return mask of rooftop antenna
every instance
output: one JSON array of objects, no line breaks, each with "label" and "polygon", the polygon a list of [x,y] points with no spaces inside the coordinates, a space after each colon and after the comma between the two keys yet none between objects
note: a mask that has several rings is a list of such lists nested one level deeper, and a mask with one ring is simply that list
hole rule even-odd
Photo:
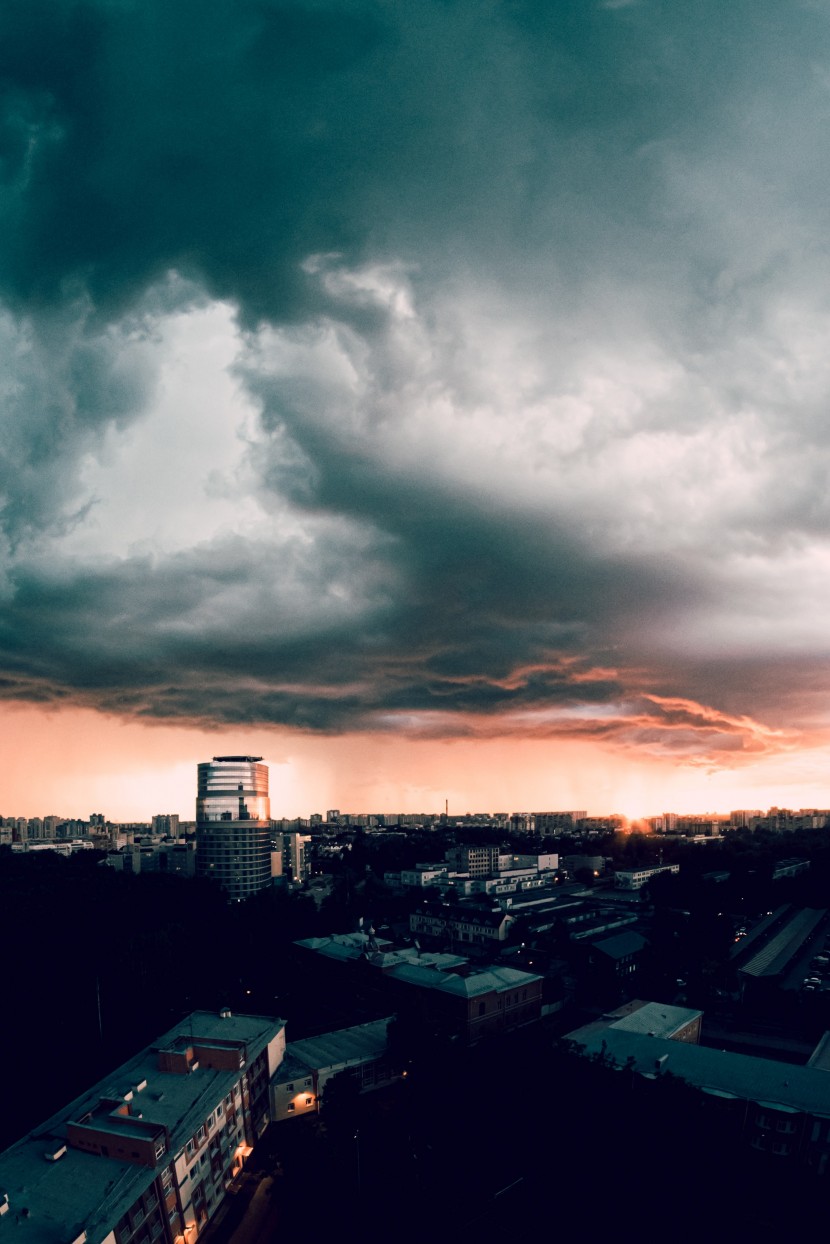
[{"label": "rooftop antenna", "polygon": [[445,799],[445,817],[448,816],[448,799]]}]

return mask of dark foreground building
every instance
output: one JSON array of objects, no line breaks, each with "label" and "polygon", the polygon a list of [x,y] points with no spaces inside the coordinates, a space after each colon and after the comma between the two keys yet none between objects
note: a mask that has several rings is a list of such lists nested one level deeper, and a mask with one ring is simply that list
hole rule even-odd
[{"label": "dark foreground building", "polygon": [[269,1080],[284,1057],[284,1021],[270,1017],[232,1014],[226,1010],[219,1013],[195,1012],[0,1156],[0,1241],[22,1244],[193,1244],[225,1197],[257,1138],[269,1123]]}]

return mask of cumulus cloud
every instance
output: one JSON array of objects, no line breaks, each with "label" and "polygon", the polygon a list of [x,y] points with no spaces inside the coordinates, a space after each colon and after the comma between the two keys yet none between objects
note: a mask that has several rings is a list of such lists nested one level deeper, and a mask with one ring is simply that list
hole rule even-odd
[{"label": "cumulus cloud", "polygon": [[2,613],[0,617],[0,696],[89,706],[149,720],[280,723],[311,731],[392,730],[427,736],[564,735],[718,764],[792,747],[799,731],[821,731],[828,544],[827,175],[820,151],[828,108],[828,23],[821,9],[793,4],[705,4],[683,14],[647,4],[354,3],[26,2],[0,14],[0,430]]}]

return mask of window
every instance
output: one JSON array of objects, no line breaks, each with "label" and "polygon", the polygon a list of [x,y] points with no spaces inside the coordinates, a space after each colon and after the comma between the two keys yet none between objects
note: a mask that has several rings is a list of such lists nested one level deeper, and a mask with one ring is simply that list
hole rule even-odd
[{"label": "window", "polygon": [[293,1112],[295,1109],[295,1105],[293,1102],[288,1104],[287,1109],[288,1112]]},{"label": "window", "polygon": [[194,1152],[195,1148],[195,1144],[193,1139],[189,1139],[186,1144],[186,1151],[188,1156],[192,1156]]}]

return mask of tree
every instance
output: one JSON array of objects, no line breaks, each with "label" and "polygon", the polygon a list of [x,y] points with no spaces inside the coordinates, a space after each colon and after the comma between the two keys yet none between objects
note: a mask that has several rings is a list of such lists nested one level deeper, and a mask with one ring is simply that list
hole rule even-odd
[{"label": "tree", "polygon": [[333,1075],[325,1084],[321,1101],[321,1116],[327,1133],[335,1140],[343,1140],[353,1135],[360,1122],[360,1082],[353,1070],[347,1068]]}]

